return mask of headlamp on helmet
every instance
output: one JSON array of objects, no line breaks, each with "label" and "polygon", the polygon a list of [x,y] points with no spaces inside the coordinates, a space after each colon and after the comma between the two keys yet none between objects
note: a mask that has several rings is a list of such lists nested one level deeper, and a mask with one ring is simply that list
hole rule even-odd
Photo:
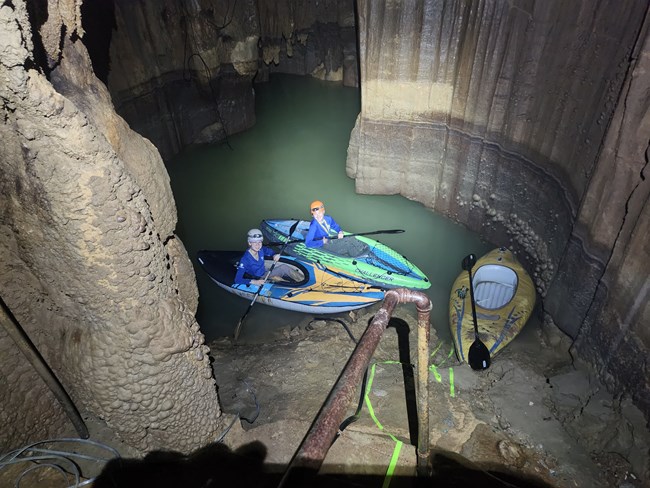
[{"label": "headlamp on helmet", "polygon": [[249,230],[247,235],[247,239],[249,243],[260,242],[264,241],[263,240],[263,236],[262,231],[256,228],[254,228]]},{"label": "headlamp on helmet", "polygon": [[317,211],[324,207],[324,205],[322,201],[316,200],[317,201],[313,201],[310,205],[310,210],[312,213]]}]

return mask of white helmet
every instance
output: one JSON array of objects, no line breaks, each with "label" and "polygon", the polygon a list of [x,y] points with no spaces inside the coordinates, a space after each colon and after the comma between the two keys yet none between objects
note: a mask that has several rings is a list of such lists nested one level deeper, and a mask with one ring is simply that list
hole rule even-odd
[{"label": "white helmet", "polygon": [[260,242],[264,241],[263,240],[263,236],[262,231],[256,228],[254,228],[249,230],[247,235],[247,239],[249,243]]}]

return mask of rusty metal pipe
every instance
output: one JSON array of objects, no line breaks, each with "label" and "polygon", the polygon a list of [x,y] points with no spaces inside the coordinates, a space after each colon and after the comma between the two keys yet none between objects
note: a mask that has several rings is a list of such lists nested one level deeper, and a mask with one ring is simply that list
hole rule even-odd
[{"label": "rusty metal pipe", "polygon": [[15,344],[50,389],[54,396],[59,402],[63,410],[73,425],[80,438],[86,439],[89,438],[89,432],[79,412],[66,391],[22,328],[7,306],[4,301],[0,297],[0,323],[9,337],[14,340]]},{"label": "rusty metal pipe", "polygon": [[418,418],[417,472],[419,476],[427,476],[431,474],[430,465],[429,410],[429,371],[428,367],[430,343],[430,313],[432,305],[428,297],[421,292],[412,292],[408,297],[410,302],[415,302],[418,313],[417,332],[417,382],[416,391]]},{"label": "rusty metal pipe", "polygon": [[432,305],[425,293],[401,288],[387,291],[383,305],[376,314],[357,345],[320,411],[288,466],[278,487],[294,486],[304,481],[303,476],[315,475],[320,468],[334,440],[345,414],[365,371],[397,304],[407,302],[415,303],[418,313],[418,362],[417,400],[418,416],[418,474],[424,474],[428,460],[429,448],[428,381],[429,319]]}]

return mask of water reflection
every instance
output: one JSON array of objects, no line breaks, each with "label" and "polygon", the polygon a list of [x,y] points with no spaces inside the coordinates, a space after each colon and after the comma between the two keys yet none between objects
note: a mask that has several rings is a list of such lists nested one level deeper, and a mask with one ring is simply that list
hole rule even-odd
[{"label": "water reflection", "polygon": [[[184,152],[168,165],[179,216],[177,233],[183,241],[195,267],[200,296],[197,318],[208,340],[232,334],[237,322],[248,306],[248,302],[217,287],[196,263],[196,251],[204,249],[246,249],[246,232],[266,218],[294,218],[309,219],[309,203],[315,199],[323,200],[329,212],[345,230],[355,233],[394,228],[404,229],[406,233],[373,237],[400,252],[424,271],[433,284],[427,292],[433,303],[431,318],[441,338],[449,337],[447,312],[450,287],[461,269],[462,258],[470,252],[481,255],[492,247],[464,228],[401,196],[372,196],[355,194],[353,180],[345,175],[345,166],[349,137],[360,108],[359,92],[355,89],[306,77],[275,75],[268,83],[256,86],[257,124],[250,131],[230,137],[231,150],[227,144],[196,148]],[[276,327],[308,323],[313,317],[256,304],[247,317],[241,339],[260,340]]]}]

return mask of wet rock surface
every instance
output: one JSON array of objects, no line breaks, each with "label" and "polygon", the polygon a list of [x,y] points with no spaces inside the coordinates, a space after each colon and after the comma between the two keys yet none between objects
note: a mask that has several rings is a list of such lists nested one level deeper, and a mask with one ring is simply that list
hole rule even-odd
[{"label": "wet rock surface", "polygon": [[[450,342],[432,329],[429,368],[429,398],[430,436],[434,474],[451,483],[457,475],[468,483],[472,476],[485,476],[486,486],[506,486],[492,476],[518,486],[589,487],[642,486],[648,471],[647,455],[650,438],[642,416],[627,399],[613,397],[567,353],[571,343],[559,332],[532,320],[517,339],[495,358],[489,369],[478,373],[457,361]],[[234,424],[223,440],[234,450],[256,440],[268,448],[266,463],[276,472],[284,471],[343,368],[358,341],[371,318],[374,307],[358,315],[341,317],[337,321],[306,318],[295,330],[281,329],[275,339],[258,344],[244,342],[233,345],[229,338],[211,343],[220,400],[225,414],[233,416]],[[366,474],[372,479],[384,477],[397,441],[403,442],[394,476],[405,482],[414,480],[416,464],[417,420],[408,418],[416,409],[412,363],[416,363],[416,312],[405,306],[397,310],[371,361],[365,401],[356,421],[348,425],[331,448],[320,473]],[[356,413],[357,399],[349,407],[349,415]]]},{"label": "wet rock surface", "polygon": [[[445,332],[431,329],[429,364],[429,435],[433,473],[430,482],[441,482],[442,486],[525,487],[643,487],[648,486],[648,449],[650,438],[641,413],[626,399],[612,396],[566,352],[571,343],[554,328],[533,319],[513,342],[493,359],[490,368],[479,373],[458,362]],[[277,329],[273,337],[255,338],[256,332],[245,328],[239,343],[226,338],[211,343],[212,364],[217,381],[224,428],[215,442],[188,455],[172,451],[154,451],[141,458],[93,418],[87,418],[93,439],[117,448],[126,460],[109,462],[94,486],[152,486],[206,486],[227,482],[229,486],[279,486],[288,465],[378,307],[373,306],[358,314],[340,315],[333,319],[305,317],[298,327]],[[409,306],[398,307],[369,364],[363,405],[359,406],[361,384],[345,415],[359,417],[344,428],[328,452],[317,478],[308,486],[383,486],[391,459],[396,459],[389,486],[417,486],[424,481],[416,476],[417,427],[413,365],[416,361],[416,311]],[[43,474],[31,485],[27,479],[24,486],[42,486]],[[17,473],[0,472],[0,484],[6,477]]]},{"label": "wet rock surface", "polygon": [[[83,42],[78,0],[40,4],[46,24],[36,23],[26,2],[10,2],[0,6],[0,79],[0,98],[7,109],[0,126],[3,147],[0,156],[0,295],[3,303],[32,343],[78,407],[107,422],[127,443],[142,450],[173,448],[189,452],[207,443],[221,429],[217,399],[203,335],[195,318],[198,295],[188,255],[174,232],[177,216],[168,176],[156,147],[136,133],[114,112],[107,88],[95,77]],[[13,427],[0,430],[0,446],[3,450],[38,440],[58,437],[63,430],[62,411],[36,375],[27,368],[8,335],[0,334],[0,371],[0,425]],[[37,49],[41,40],[46,53]]]}]

